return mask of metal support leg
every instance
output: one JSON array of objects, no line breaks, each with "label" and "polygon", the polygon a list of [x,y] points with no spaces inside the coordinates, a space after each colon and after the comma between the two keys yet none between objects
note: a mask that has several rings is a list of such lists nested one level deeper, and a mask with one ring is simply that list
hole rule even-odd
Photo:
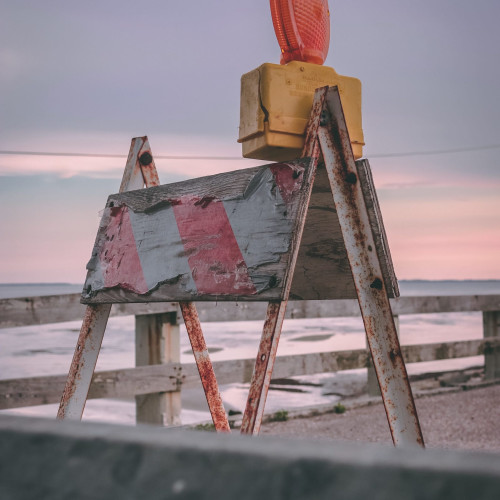
[{"label": "metal support leg", "polygon": [[[246,406],[242,422],[241,433],[257,435],[260,429],[277,351],[292,281],[288,280],[287,287],[284,291],[284,300],[269,303],[253,374]],[[321,110],[325,103],[328,87],[317,91],[314,97],[311,116],[306,129],[306,137],[301,157],[311,157],[314,162],[309,185],[307,199],[303,207],[303,212],[297,216],[300,222],[297,230],[297,242],[301,241],[305,223],[307,209],[310,199],[320,151],[317,133],[321,118]],[[298,255],[299,244],[297,245],[290,261],[288,272],[293,276]]]},{"label": "metal support leg", "polygon": [[[380,389],[377,377],[371,356],[371,352],[368,355],[367,380],[367,392],[369,396],[374,397],[380,397],[381,395]],[[400,335],[399,316],[395,315],[394,320],[396,328],[398,335],[399,339]],[[366,343],[367,349],[369,349],[369,343],[367,338]]]},{"label": "metal support leg", "polygon": [[329,178],[334,200],[351,269],[370,348],[381,391],[394,445],[423,445],[423,438],[395,326],[378,256],[363,195],[337,88],[333,87],[328,92],[327,101],[318,135]]},{"label": "metal support leg", "polygon": [[57,416],[58,419],[81,419],[84,409],[91,381],[94,371],[110,312],[111,308],[111,304],[104,304],[100,305],[93,305],[87,306],[84,318],[66,383]]},{"label": "metal support leg", "polygon": [[275,360],[287,304],[287,300],[278,302],[270,302],[268,306],[267,313],[251,383],[241,429],[241,434],[258,434],[260,429],[261,424]]},{"label": "metal support leg", "polygon": [[193,302],[179,302],[180,306],[191,345],[209,408],[215,428],[219,432],[230,432],[230,427],[219,390],[212,364],[210,360],[208,350],[205,342],[196,308]]},{"label": "metal support leg", "polygon": [[[61,401],[57,416],[58,419],[81,419],[85,405],[88,393],[111,309],[111,304],[87,305],[79,337]],[[132,139],[128,157],[121,183],[120,192],[126,191],[159,185],[159,179],[151,153],[147,137],[138,137]]]}]

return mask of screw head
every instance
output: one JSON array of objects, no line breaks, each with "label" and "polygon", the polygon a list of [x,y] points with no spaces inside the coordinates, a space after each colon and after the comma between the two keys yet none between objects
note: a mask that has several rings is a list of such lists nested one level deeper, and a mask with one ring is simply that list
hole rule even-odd
[{"label": "screw head", "polygon": [[351,172],[349,172],[346,176],[346,182],[350,184],[356,184],[357,180],[357,177],[355,173]]},{"label": "screw head", "polygon": [[377,278],[373,279],[375,280],[370,284],[370,288],[378,290],[382,290],[383,286],[383,283],[381,279],[377,277]]},{"label": "screw head", "polygon": [[144,152],[139,158],[139,161],[141,165],[145,166],[151,164],[153,160],[153,159],[152,155],[148,152]]}]

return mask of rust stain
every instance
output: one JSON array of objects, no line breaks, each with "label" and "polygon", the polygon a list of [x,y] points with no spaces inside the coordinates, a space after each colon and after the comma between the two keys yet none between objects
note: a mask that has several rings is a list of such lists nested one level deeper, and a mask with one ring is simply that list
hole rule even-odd
[{"label": "rust stain", "polygon": [[318,128],[321,120],[321,113],[324,107],[328,90],[328,87],[324,87],[317,90],[314,97],[312,109],[310,117],[311,117],[306,128],[306,134],[305,141],[302,153],[302,157],[306,157],[319,158],[320,150],[317,135]]},{"label": "rust stain", "polygon": [[271,378],[277,349],[277,344],[281,330],[281,325],[278,325],[279,316],[281,307],[286,307],[286,301],[284,302],[270,302],[269,304],[258,353],[256,359],[246,406],[244,413],[241,429],[241,434],[254,434],[258,433]]},{"label": "rust stain", "polygon": [[[143,176],[144,182],[146,187],[151,187],[160,185],[159,177],[157,172],[152,154],[150,149],[141,149],[138,156],[138,160],[141,171]],[[149,143],[145,142],[144,146],[147,146]]]},{"label": "rust stain", "polygon": [[91,334],[96,315],[96,310],[94,307],[88,306],[86,310],[76,347],[63,393],[57,415],[57,419],[61,420],[65,418],[68,404],[74,394],[78,383],[81,379],[82,372],[85,366],[84,360],[83,358],[84,350],[83,346],[87,345],[87,341]]},{"label": "rust stain", "polygon": [[179,302],[190,341],[204,391],[215,428],[219,432],[230,432],[229,422],[221,398],[212,364],[210,360],[208,351],[195,305],[191,302]]},{"label": "rust stain", "polygon": [[[100,341],[96,345],[92,340],[92,333],[99,315],[104,311],[98,306],[87,306],[81,329],[68,375],[58,411],[57,418],[62,420],[66,418],[68,407],[75,397],[75,393],[77,389],[82,383],[82,374],[87,370],[95,368],[86,366],[85,358],[90,354],[100,350]],[[150,149],[147,137],[133,138],[125,172],[120,189],[120,193],[130,189],[130,179],[127,175],[127,171],[130,161],[134,165],[138,162],[146,187],[158,186],[160,183],[158,175]],[[142,146],[135,160],[132,153],[135,149],[136,141],[142,141]],[[87,392],[80,391],[83,402],[81,406],[81,411],[83,411],[85,401],[87,396]],[[120,206],[115,209],[113,201],[108,205],[115,214],[121,210]],[[106,322],[109,315],[109,309],[106,315]],[[112,234],[111,241],[115,238]],[[90,286],[89,293],[92,291]],[[89,387],[85,389],[88,391]]]},{"label": "rust stain", "polygon": [[381,275],[380,263],[373,249],[375,247],[362,191],[358,178],[350,141],[345,124],[337,89],[330,89],[327,105],[330,112],[330,119],[318,132],[339,219],[363,319],[374,366],[380,386],[391,434],[395,444],[412,443],[423,445],[423,439],[393,319],[389,301]]}]

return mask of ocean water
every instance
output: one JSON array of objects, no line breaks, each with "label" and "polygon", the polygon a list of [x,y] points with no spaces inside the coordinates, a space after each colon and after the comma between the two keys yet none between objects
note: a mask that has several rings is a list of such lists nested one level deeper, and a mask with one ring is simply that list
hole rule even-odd
[{"label": "ocean water", "polygon": [[[81,325],[79,321],[26,327],[0,329],[0,379],[5,379],[67,373]],[[364,330],[361,318],[320,318],[285,320],[277,356],[292,354],[364,348],[365,344]],[[334,402],[351,390],[359,390],[366,377],[366,370],[351,371],[294,378],[300,383],[293,386],[272,385],[265,409],[272,411]],[[481,312],[415,315],[400,316],[400,339],[402,345],[482,338],[482,321]],[[209,323],[202,325],[212,361],[255,357],[262,329],[263,320],[239,322]],[[97,371],[134,367],[134,317],[110,318],[97,365]],[[401,295],[449,295],[500,294],[500,281],[400,281]],[[135,424],[135,403],[131,400],[88,400],[83,419],[129,424]],[[79,292],[82,285],[64,284],[0,284],[0,298],[25,297]],[[201,388],[183,391],[183,424],[210,419]],[[408,365],[409,374],[462,368],[483,364],[483,356],[471,358]],[[248,389],[247,384],[233,384],[220,387],[226,409],[243,411]],[[11,413],[55,417],[57,410],[56,404],[5,411]],[[181,325],[181,363],[193,363],[193,358],[186,332]]]}]

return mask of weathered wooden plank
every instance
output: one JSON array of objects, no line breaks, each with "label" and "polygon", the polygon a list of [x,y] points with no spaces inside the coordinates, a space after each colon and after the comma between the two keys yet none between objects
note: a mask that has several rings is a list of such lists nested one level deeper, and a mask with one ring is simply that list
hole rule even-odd
[{"label": "weathered wooden plank", "polygon": [[81,320],[84,315],[86,307],[80,303],[80,294],[67,294],[63,295],[57,295],[33,297],[14,298],[0,299],[0,328],[45,324],[62,322],[66,321]]},{"label": "weathered wooden plank", "polygon": [[496,295],[492,295],[438,296],[428,296],[400,297],[391,301],[391,305],[394,315],[437,313],[456,312],[489,311],[500,310],[500,295]]},{"label": "weathered wooden plank", "polygon": [[[80,320],[84,317],[86,306],[80,303],[81,293],[72,294],[0,299],[0,328],[4,328],[55,323]],[[110,316],[122,316],[140,314],[152,314],[176,311],[178,307],[176,303],[167,302],[163,303],[148,303],[132,304],[122,303],[113,305]]]},{"label": "weathered wooden plank", "polygon": [[[180,381],[180,375],[181,369],[180,364],[167,364],[165,365],[155,365],[94,373],[89,392],[88,399],[113,398],[126,398],[131,397],[135,394],[145,394],[161,391],[173,391],[177,389]],[[5,409],[38,405],[59,403],[61,394],[66,381],[66,375],[49,376],[25,378],[19,379],[0,380],[0,409]]]},{"label": "weathered wooden plank", "polygon": [[[145,394],[163,391],[176,391],[179,387],[186,388],[200,387],[199,375],[195,364],[170,364],[144,366],[133,368],[94,373],[88,399],[107,398],[126,398],[138,394]],[[273,374],[275,378],[333,372],[367,367],[368,353],[365,349],[281,356],[276,358]],[[61,375],[38,377],[0,380],[0,409],[5,409],[44,404],[58,403],[66,377]],[[402,348],[406,363],[415,363],[483,355],[491,349],[500,346],[500,337],[490,337],[486,339],[404,346]],[[219,384],[240,383],[250,383],[255,361],[251,359],[212,362]]]},{"label": "weathered wooden plank", "polygon": [[[0,299],[0,328],[5,328],[81,320],[86,307],[79,304],[80,294],[66,294],[62,295],[8,299]],[[390,300],[394,315],[482,311],[500,311],[500,295],[490,295],[444,296],[429,296],[401,297]],[[344,300],[314,301],[289,301],[286,318],[351,317],[360,315],[357,300],[348,299]],[[241,321],[265,317],[266,304],[243,302],[234,303],[224,302],[212,303],[208,302],[197,303],[200,320],[204,322]],[[168,302],[150,303],[122,303],[114,304],[111,311],[111,316],[121,316],[139,314],[153,314],[176,311],[178,307],[176,303]]]},{"label": "weathered wooden plank", "polygon": [[406,363],[415,363],[439,360],[453,359],[473,356],[484,355],[485,351],[493,345],[500,343],[500,338],[495,338],[488,342],[480,339],[465,341],[434,343],[418,345],[402,346],[403,355]]},{"label": "weathered wooden plank", "polygon": [[[500,378],[500,346],[490,346],[485,352],[485,378],[490,380]],[[483,335],[486,341],[491,338],[494,338],[500,334],[500,310],[483,312]]]},{"label": "weathered wooden plank", "polygon": [[[318,169],[308,210],[305,227],[290,295],[291,299],[313,300],[324,299],[348,299],[357,297],[341,230],[326,170],[322,163]],[[399,291],[385,232],[383,222],[369,165],[367,160],[359,160],[355,162],[359,173],[359,179],[365,200],[375,242],[375,247],[381,263],[382,271],[389,297],[399,297]]]},{"label": "weathered wooden plank", "polygon": [[[109,398],[125,398],[133,396],[135,394],[144,394],[155,392],[165,391],[165,392],[178,390],[179,386],[182,369],[180,363],[172,363],[163,365],[153,365],[128,369],[95,373],[92,378],[92,382],[88,398],[92,399]],[[164,367],[164,371],[160,370],[152,370],[153,366],[158,367]]]},{"label": "weathered wooden plank", "polygon": [[297,243],[295,238],[301,206],[306,204],[304,184],[313,168],[310,159],[303,159],[285,164],[277,164],[196,179],[179,183],[110,196],[101,223],[91,259],[87,267],[89,271],[82,296],[83,303],[134,302],[176,300],[182,301],[205,300],[259,300],[282,299],[284,291],[290,253]]},{"label": "weathered wooden plank", "polygon": [[[267,166],[226,173],[109,197],[91,260],[82,300],[87,303],[157,300],[273,300],[282,298],[288,259],[297,225],[296,216],[303,198],[301,179],[291,180],[282,165]],[[319,169],[315,180],[290,298],[301,299],[324,299],[355,298],[356,294],[325,167]],[[361,174],[359,178],[367,204],[377,252],[381,260],[384,279],[390,296],[398,296],[397,285],[373,182],[367,160],[357,164]],[[297,165],[308,166],[309,159],[293,161],[298,175]]]},{"label": "weathered wooden plank", "polygon": [[[180,364],[180,342],[179,327],[176,313],[166,313],[150,315],[140,315],[136,316],[135,326],[136,366],[141,366],[172,363]],[[181,400],[180,387],[178,392],[167,392],[163,390],[158,393],[136,395],[136,422],[157,425],[180,425]]]},{"label": "weathered wooden plank", "polygon": [[323,298],[342,299],[357,298],[338,219],[334,205],[326,171],[323,165],[319,164],[306,217],[306,221],[290,293],[290,300],[310,299],[315,300]]},{"label": "weathered wooden plank", "polygon": [[[136,192],[118,197],[114,195],[108,199],[115,207],[124,202],[129,208],[129,216],[136,241],[141,241],[139,255],[144,273],[145,284],[148,290],[155,288],[159,280],[176,282],[163,284],[154,293],[154,297],[135,294],[121,289],[107,290],[103,299],[103,292],[99,293],[101,300],[115,301],[173,299],[172,293],[163,289],[175,287],[176,299],[186,300],[196,295],[195,285],[186,259],[178,258],[183,251],[174,215],[175,207],[170,206],[172,201],[199,192],[198,198],[206,197],[222,199],[237,242],[249,270],[259,270],[250,275],[258,290],[269,285],[269,281],[283,275],[283,267],[287,258],[282,258],[276,263],[277,248],[284,257],[289,249],[292,226],[289,213],[287,219],[263,219],[263,214],[275,215],[275,200],[265,196],[259,199],[260,203],[247,204],[246,195],[235,199],[235,193],[247,193],[262,168],[238,172],[232,185],[227,174],[223,174]],[[325,169],[320,167],[314,186],[291,293],[291,298],[304,299],[325,299],[348,298],[356,296],[348,261]],[[397,286],[384,235],[382,220],[377,205],[371,176],[366,174],[359,179],[365,185],[378,254],[382,259],[387,287],[391,296],[397,295]],[[266,293],[260,292],[260,297],[266,300],[279,297],[268,289]],[[141,274],[136,260],[134,265],[128,266]],[[222,294],[217,299],[234,299],[235,297]],[[155,218],[150,214],[156,208],[161,216]],[[211,299],[209,293],[207,297],[197,296],[196,300]],[[247,296],[238,296],[239,300],[249,300]],[[279,242],[277,247],[269,244],[273,241]],[[365,172],[367,168],[363,162],[362,168]],[[97,302],[100,298],[96,297],[92,301]],[[190,220],[190,227],[195,220]]]},{"label": "weathered wooden plank", "polygon": [[399,289],[393,265],[392,259],[383,221],[382,215],[368,159],[360,159],[355,162],[359,179],[365,202],[375,244],[375,248],[379,259],[383,277],[389,297],[400,297]]},{"label": "weathered wooden plank", "polygon": [[[426,296],[400,297],[396,299],[391,299],[391,307],[394,315],[465,312],[482,311],[494,311],[499,309],[500,303],[500,295],[476,295],[474,296]],[[300,301],[289,301],[286,317],[296,319],[302,318],[353,317],[360,316],[358,300],[347,299],[322,301],[318,300]],[[223,321],[232,320],[236,321],[253,320],[264,317],[266,308],[264,305],[251,303],[220,303],[216,304],[206,302],[197,304],[201,322]]]}]

